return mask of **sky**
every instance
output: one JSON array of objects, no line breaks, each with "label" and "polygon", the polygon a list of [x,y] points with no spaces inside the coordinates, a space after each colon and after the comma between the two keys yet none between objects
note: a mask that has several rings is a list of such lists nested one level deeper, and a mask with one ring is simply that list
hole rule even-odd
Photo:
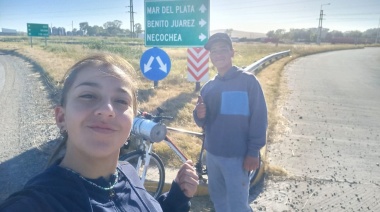
[{"label": "sky", "polygon": [[[380,0],[210,0],[210,30],[223,29],[229,29],[250,32],[266,33],[271,30],[284,29],[288,32],[290,29],[313,28],[318,27],[320,10],[322,8],[325,15],[323,21],[323,27],[331,30],[338,30],[343,32],[355,30],[364,31],[368,29],[377,28],[380,26]],[[79,22],[88,22],[90,26],[96,25],[100,26],[109,21],[119,20],[123,23],[121,28],[125,29],[129,29],[130,25],[130,0],[0,0],[0,28],[15,29],[26,33],[27,23],[38,23],[47,24],[53,27],[64,27],[67,31],[71,31],[73,27],[79,29]],[[134,22],[142,24],[143,30],[145,26],[144,21],[145,17],[144,12],[144,0],[133,0]]]}]

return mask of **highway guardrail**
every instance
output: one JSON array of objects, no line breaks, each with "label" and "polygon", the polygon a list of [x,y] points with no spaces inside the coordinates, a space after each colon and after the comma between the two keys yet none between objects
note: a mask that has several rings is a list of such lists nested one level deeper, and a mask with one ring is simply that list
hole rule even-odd
[{"label": "highway guardrail", "polygon": [[271,63],[277,60],[286,56],[289,56],[291,51],[289,50],[285,50],[287,51],[284,51],[272,54],[265,57],[244,68],[245,71],[254,72],[252,73],[257,74],[262,68],[266,66],[267,63]]}]

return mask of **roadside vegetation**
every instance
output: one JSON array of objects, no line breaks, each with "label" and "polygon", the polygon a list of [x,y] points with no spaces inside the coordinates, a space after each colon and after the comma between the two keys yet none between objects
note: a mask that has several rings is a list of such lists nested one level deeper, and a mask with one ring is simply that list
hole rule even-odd
[{"label": "roadside vegetation", "polygon": [[[142,53],[146,50],[141,39],[101,37],[73,37],[69,38],[49,37],[45,47],[45,38],[33,38],[33,49],[28,37],[0,37],[0,50],[8,50],[29,58],[41,67],[55,87],[60,87],[64,73],[73,63],[87,54],[106,51],[118,54],[124,57],[133,65],[137,74],[139,109],[145,111],[155,113],[157,107],[163,108],[166,115],[175,117],[170,121],[166,121],[166,125],[178,128],[182,128],[193,131],[202,131],[193,121],[192,112],[199,92],[195,91],[195,83],[187,81],[187,48],[163,48],[171,58],[172,65],[169,76],[158,83],[158,87],[153,87],[153,82],[144,78],[140,71],[139,64]],[[286,87],[282,85],[282,71],[285,65],[297,57],[328,51],[358,48],[363,48],[363,45],[298,44],[248,43],[234,43],[235,53],[234,64],[243,67],[247,66],[267,55],[286,50],[291,50],[291,56],[283,58],[264,68],[257,76],[261,83],[264,91],[268,107],[269,119],[268,142],[275,142],[277,133],[283,133],[286,122],[279,113],[280,97],[287,93]],[[174,141],[194,162],[201,147],[201,141],[195,137],[179,134],[170,134]],[[165,144],[155,144],[155,152],[161,156],[166,164],[175,165],[179,164],[177,157]],[[286,172],[273,166],[268,166],[268,170],[273,174],[283,174]],[[210,62],[210,78],[215,76],[216,70]]]}]

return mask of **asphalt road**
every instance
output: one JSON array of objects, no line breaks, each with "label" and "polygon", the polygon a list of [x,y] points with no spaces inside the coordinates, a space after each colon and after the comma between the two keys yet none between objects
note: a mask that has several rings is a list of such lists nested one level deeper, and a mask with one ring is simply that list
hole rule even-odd
[{"label": "asphalt road", "polygon": [[22,188],[25,182],[44,169],[50,154],[54,146],[54,142],[50,141],[58,137],[58,131],[54,121],[52,105],[54,105],[50,98],[48,89],[44,84],[38,67],[24,59],[14,55],[14,53],[7,51],[0,51],[0,122],[1,126],[0,133],[0,203],[11,194]]},{"label": "asphalt road", "polygon": [[347,50],[318,54],[298,59],[287,65],[284,72],[283,97],[280,105],[281,113],[287,121],[274,143],[268,146],[268,153],[270,164],[284,168],[289,174],[285,177],[270,177],[265,180],[262,192],[251,197],[253,206],[256,210],[277,211],[380,211],[380,119],[380,48],[366,48],[357,50]]}]

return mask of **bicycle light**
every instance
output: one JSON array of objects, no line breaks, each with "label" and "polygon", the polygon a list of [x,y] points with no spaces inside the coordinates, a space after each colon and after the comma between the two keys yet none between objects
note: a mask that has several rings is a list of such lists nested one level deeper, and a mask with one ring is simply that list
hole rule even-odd
[{"label": "bicycle light", "polygon": [[167,132],[166,125],[165,125],[161,123],[157,123],[147,119],[135,117],[133,122],[132,133],[138,136],[142,136],[143,138],[153,142],[158,142],[162,141],[165,137]]}]

